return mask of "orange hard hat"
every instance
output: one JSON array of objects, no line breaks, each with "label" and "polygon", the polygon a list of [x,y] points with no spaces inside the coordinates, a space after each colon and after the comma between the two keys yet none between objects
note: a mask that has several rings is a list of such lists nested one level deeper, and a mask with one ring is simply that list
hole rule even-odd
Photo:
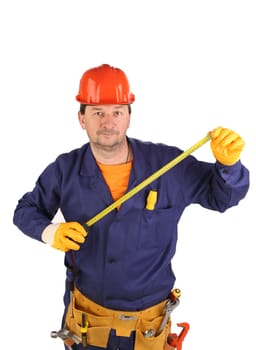
[{"label": "orange hard hat", "polygon": [[76,98],[77,101],[83,104],[101,105],[104,104],[130,104],[134,102],[135,98],[134,94],[131,93],[129,83],[125,73],[121,69],[113,67],[107,64],[103,64],[103,65],[89,69],[83,75],[80,81],[79,92]]}]

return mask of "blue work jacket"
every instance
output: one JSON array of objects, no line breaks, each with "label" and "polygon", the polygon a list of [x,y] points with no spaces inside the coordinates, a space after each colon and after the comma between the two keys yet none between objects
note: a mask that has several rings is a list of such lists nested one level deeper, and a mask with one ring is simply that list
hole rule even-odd
[{"label": "blue work jacket", "polygon": [[[66,252],[64,264],[68,267],[75,265],[75,281],[77,288],[89,298],[97,303],[109,308],[127,310],[140,310],[160,302],[167,297],[175,282],[175,276],[172,270],[171,262],[175,252],[177,240],[177,226],[184,209],[192,203],[197,203],[203,207],[221,212],[237,204],[247,193],[249,186],[249,171],[239,162],[232,166],[224,166],[218,163],[210,163],[199,161],[191,154],[170,170],[123,203],[119,210],[114,210],[91,226],[85,242],[77,252]],[[113,202],[110,192],[98,167],[89,143],[78,149],[61,155],[43,171],[39,177],[33,190],[25,194],[19,201],[14,214],[14,222],[22,232],[40,241],[42,232],[46,226],[50,224],[58,209],[60,209],[66,221],[75,221],[85,223]],[[128,191],[182,153],[180,149],[166,145],[140,141],[136,139],[128,138],[133,152],[133,164],[130,176]],[[148,210],[145,205],[150,190],[157,190],[157,200],[154,210]],[[66,290],[64,301],[68,302],[68,294]]]}]

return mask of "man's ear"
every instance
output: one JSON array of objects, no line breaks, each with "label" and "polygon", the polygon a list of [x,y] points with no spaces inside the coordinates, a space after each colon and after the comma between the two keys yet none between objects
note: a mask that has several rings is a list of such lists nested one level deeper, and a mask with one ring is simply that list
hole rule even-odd
[{"label": "man's ear", "polygon": [[80,110],[78,113],[78,117],[80,125],[81,125],[82,129],[86,129],[85,119],[85,115],[83,114],[81,114]]}]

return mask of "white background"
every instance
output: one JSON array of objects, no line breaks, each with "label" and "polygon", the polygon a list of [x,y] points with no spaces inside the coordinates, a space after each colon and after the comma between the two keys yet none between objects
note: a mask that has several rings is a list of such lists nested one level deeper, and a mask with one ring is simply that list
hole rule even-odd
[{"label": "white background", "polygon": [[[59,329],[63,310],[62,297],[64,289],[64,277],[63,254],[22,234],[12,223],[13,212],[20,197],[32,188],[39,174],[59,154],[80,146],[88,140],[77,119],[78,104],[75,100],[81,75],[89,68],[106,62],[124,70],[129,78],[132,90],[136,96],[129,136],[188,148],[205,136],[208,131],[220,125],[231,128],[241,134],[247,143],[241,159],[251,172],[251,186],[247,196],[239,205],[222,214],[209,211],[197,206],[191,206],[185,212],[180,223],[177,251],[173,264],[177,279],[176,286],[182,289],[181,306],[173,313],[174,331],[180,332],[175,323],[186,321],[192,326],[183,344],[183,350],[250,349],[255,347],[255,225],[255,170],[256,60],[255,44],[256,26],[255,2],[247,0],[141,1],[104,0],[76,1],[59,0],[29,1],[9,0],[0,3],[0,34],[1,38],[0,73],[1,159],[1,200],[0,207],[1,241],[1,295],[0,300],[1,338],[10,348],[32,350],[63,349],[62,341],[50,339],[50,331]],[[207,143],[193,154],[201,159],[215,161]]]}]

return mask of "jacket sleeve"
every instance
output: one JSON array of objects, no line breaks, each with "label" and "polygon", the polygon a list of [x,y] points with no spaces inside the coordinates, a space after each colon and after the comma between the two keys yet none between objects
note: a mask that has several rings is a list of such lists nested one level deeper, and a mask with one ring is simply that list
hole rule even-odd
[{"label": "jacket sleeve", "polygon": [[42,232],[46,226],[50,224],[59,207],[60,196],[59,195],[59,185],[56,167],[56,163],[51,163],[39,177],[32,192],[28,192],[19,200],[14,212],[13,222],[22,232],[31,237],[40,241]]},{"label": "jacket sleeve", "polygon": [[238,204],[247,194],[249,187],[249,170],[239,161],[235,164],[231,166],[225,166],[217,162],[215,164],[197,161],[192,156],[185,165],[186,169],[184,175],[184,180],[186,191],[184,191],[184,196],[186,204],[187,205],[191,203],[197,203],[206,208],[222,212]]}]

